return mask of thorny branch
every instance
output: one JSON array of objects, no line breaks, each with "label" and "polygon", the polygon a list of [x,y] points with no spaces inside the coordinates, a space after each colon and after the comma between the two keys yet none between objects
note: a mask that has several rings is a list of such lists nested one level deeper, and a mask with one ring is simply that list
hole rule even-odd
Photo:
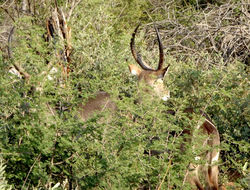
[{"label": "thorny branch", "polygon": [[[22,68],[20,64],[18,64],[15,62],[13,62],[13,65],[18,72],[23,76],[26,81],[28,81],[30,79],[30,75]],[[12,38],[14,31],[15,27],[12,27],[12,28],[8,37],[8,45],[7,50],[8,48],[8,54],[10,60],[12,58],[12,54],[11,47]]]}]

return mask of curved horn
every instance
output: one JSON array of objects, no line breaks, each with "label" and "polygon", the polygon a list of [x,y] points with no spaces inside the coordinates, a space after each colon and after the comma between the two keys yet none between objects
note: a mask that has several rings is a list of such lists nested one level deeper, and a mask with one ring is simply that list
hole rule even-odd
[{"label": "curved horn", "polygon": [[154,26],[157,36],[157,38],[159,46],[159,62],[157,70],[161,70],[163,65],[164,59],[163,46],[161,42],[160,36],[158,30],[154,24]]},{"label": "curved horn", "polygon": [[147,70],[153,71],[154,70],[145,64],[143,62],[141,59],[141,55],[135,51],[135,36],[138,29],[140,25],[140,23],[135,29],[132,35],[131,42],[130,41],[130,46],[132,54],[136,61],[141,67],[142,69]]}]

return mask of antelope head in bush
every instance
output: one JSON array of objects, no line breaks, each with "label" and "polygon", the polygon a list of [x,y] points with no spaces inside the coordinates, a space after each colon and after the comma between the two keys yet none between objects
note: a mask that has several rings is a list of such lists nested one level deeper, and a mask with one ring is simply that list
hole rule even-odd
[{"label": "antelope head in bush", "polygon": [[129,65],[129,69],[132,75],[137,75],[138,77],[139,83],[143,83],[147,86],[151,87],[152,88],[154,93],[163,100],[165,101],[169,99],[170,97],[170,92],[164,87],[163,80],[165,76],[166,75],[170,65],[167,65],[169,66],[163,68],[164,56],[163,52],[163,48],[159,34],[157,28],[155,28],[159,45],[159,62],[158,67],[157,69],[153,69],[145,63],[142,60],[140,54],[135,51],[135,36],[137,31],[139,27],[139,24],[132,35],[132,37],[130,45],[132,54],[136,61],[139,65],[141,67],[139,67],[135,65]]},{"label": "antelope head in bush", "polygon": [[[204,146],[206,145],[212,148],[212,150],[206,152],[206,156],[199,156],[195,157],[196,160],[205,159],[206,165],[201,166],[193,164],[189,164],[187,175],[186,173],[186,178],[193,187],[202,190],[207,189],[214,190],[218,189],[218,167],[216,164],[219,158],[219,151],[217,147],[220,143],[220,139],[218,131],[216,127],[204,112],[200,112],[204,119],[204,122],[196,126],[194,130],[197,130],[200,135],[206,136],[198,146]],[[139,84],[144,84],[144,86],[148,86],[152,89],[145,92],[153,93],[165,101],[170,98],[170,94],[169,90],[165,88],[163,80],[167,73],[170,65],[163,67],[164,58],[163,47],[160,37],[159,33],[156,27],[155,28],[156,33],[159,46],[159,63],[157,69],[153,69],[142,61],[140,54],[136,52],[135,47],[135,36],[139,26],[139,24],[134,31],[131,39],[130,46],[132,54],[136,61],[140,67],[133,65],[129,65],[129,69],[132,75],[138,76],[138,80]],[[199,179],[201,169],[205,173],[206,179],[206,187],[205,189]],[[187,133],[194,142],[196,138],[190,128]],[[194,113],[193,108],[187,108],[184,112]]]}]

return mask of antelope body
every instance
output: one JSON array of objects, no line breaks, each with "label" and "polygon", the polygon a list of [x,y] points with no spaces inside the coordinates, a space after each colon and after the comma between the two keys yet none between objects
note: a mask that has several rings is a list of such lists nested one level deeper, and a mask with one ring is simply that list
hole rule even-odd
[{"label": "antelope body", "polygon": [[[201,190],[218,190],[218,167],[216,164],[219,158],[219,151],[216,147],[220,145],[220,139],[218,131],[216,127],[208,117],[205,113],[200,113],[205,119],[203,123],[196,127],[200,134],[207,136],[203,142],[202,141],[202,146],[209,146],[213,149],[206,153],[205,160],[206,158],[206,165],[201,166],[199,165],[190,164],[186,176],[187,181],[191,184],[193,188]],[[140,54],[136,52],[135,47],[135,36],[139,26],[139,24],[132,35],[130,46],[133,57],[140,67],[133,65],[129,65],[129,69],[132,75],[138,76],[138,80],[139,84],[143,84],[151,88],[153,93],[160,98],[165,101],[170,98],[170,91],[166,89],[163,83],[164,78],[168,71],[170,65],[163,67],[164,57],[163,48],[158,30],[155,28],[157,36],[159,47],[159,63],[157,69],[153,69],[142,61]],[[85,120],[90,117],[93,112],[97,111],[101,111],[105,109],[109,109],[114,110],[116,109],[115,103],[112,102],[108,93],[102,92],[98,92],[96,98],[91,98],[85,105],[81,105],[81,111],[80,111],[82,119]],[[200,171],[201,170],[206,174],[206,187],[204,188],[199,179]],[[191,139],[195,140],[195,137],[191,131],[187,131]],[[188,108],[183,112],[187,112],[194,113],[193,109]],[[198,156],[194,159],[203,159]],[[151,93],[150,91],[146,91],[146,93]]]},{"label": "antelope body", "polygon": [[84,121],[85,121],[92,116],[95,112],[99,112],[106,111],[107,109],[112,111],[116,110],[116,106],[115,104],[111,99],[110,94],[106,93],[108,92],[100,91],[95,94],[95,97],[88,99],[88,100],[86,104],[81,104],[79,105],[80,109],[79,111],[81,119]]}]

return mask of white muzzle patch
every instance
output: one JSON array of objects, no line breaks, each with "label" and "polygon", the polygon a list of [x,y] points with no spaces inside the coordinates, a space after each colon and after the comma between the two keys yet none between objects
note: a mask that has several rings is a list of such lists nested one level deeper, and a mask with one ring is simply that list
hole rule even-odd
[{"label": "white muzzle patch", "polygon": [[137,71],[135,70],[131,70],[131,74],[134,75],[138,75]]},{"label": "white muzzle patch", "polygon": [[212,163],[214,163],[218,161],[219,159],[219,152],[218,152],[215,157],[212,158]]},{"label": "white muzzle patch", "polygon": [[167,94],[162,97],[163,102],[164,101],[167,101],[170,97],[170,93]]},{"label": "white muzzle patch", "polygon": [[201,159],[199,156],[196,156],[195,159],[197,161]]}]

